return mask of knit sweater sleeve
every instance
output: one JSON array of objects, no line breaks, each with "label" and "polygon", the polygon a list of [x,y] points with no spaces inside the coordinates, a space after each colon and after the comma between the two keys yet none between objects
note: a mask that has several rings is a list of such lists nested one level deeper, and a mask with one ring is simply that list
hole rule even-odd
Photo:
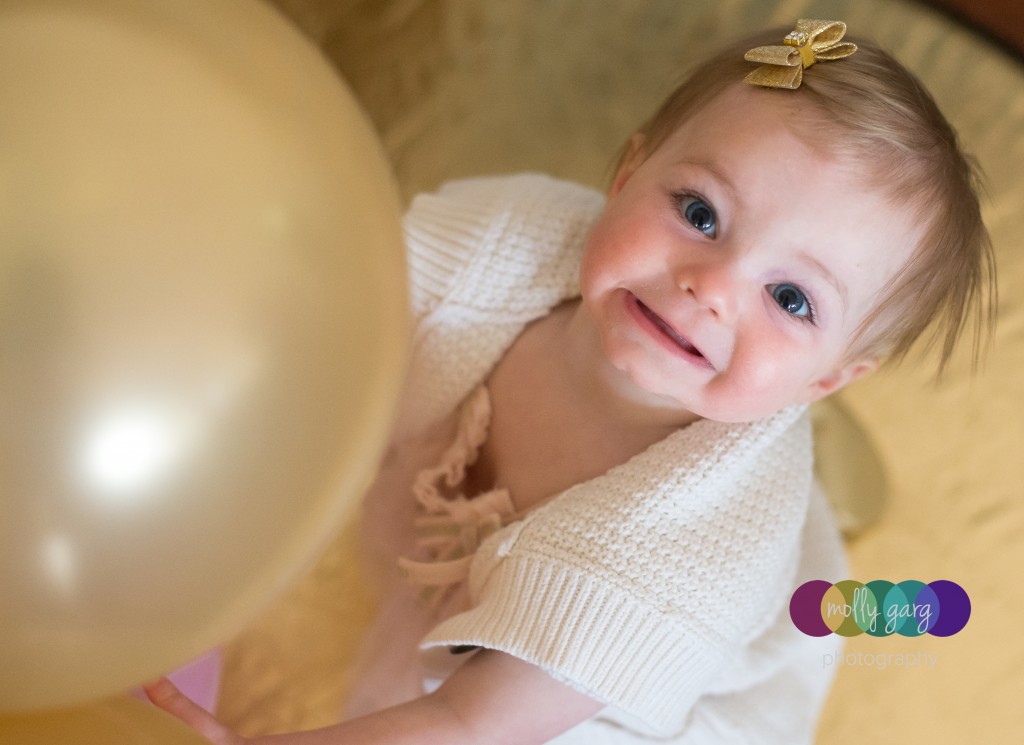
[{"label": "knit sweater sleeve", "polygon": [[587,236],[603,205],[603,195],[588,188],[535,173],[452,181],[435,193],[416,196],[404,220],[413,325],[411,362],[397,432],[413,434],[454,409],[474,385],[478,384],[528,322],[545,314],[560,301],[578,294],[578,261]]},{"label": "knit sweater sleeve", "polygon": [[499,208],[496,204],[500,190],[491,183],[482,186],[478,179],[445,183],[436,193],[417,195],[403,219],[410,287],[410,304],[415,326],[418,330],[424,318],[440,304],[458,280],[460,271],[468,265],[473,254],[484,241]]},{"label": "knit sweater sleeve", "polygon": [[556,678],[614,708],[639,731],[662,737],[681,733],[698,698],[712,688],[720,674],[736,664],[745,648],[783,612],[795,574],[810,485],[810,425],[798,407],[746,426],[699,421],[596,480],[581,484],[485,541],[473,562],[469,584],[474,607],[441,623],[423,641],[423,647],[466,644],[501,650],[542,667]]},{"label": "knit sweater sleeve", "polygon": [[[417,195],[403,221],[410,281],[410,301],[418,332],[430,314],[444,302],[490,310],[506,306],[509,317],[535,313],[538,308],[548,309],[552,297],[564,297],[575,293],[578,282],[576,273],[582,241],[603,204],[603,196],[590,189],[540,174],[527,173],[510,176],[473,178],[445,183],[436,193]],[[523,296],[509,304],[493,295],[495,285],[514,287]],[[501,270],[501,282],[488,281],[488,274]],[[537,274],[528,282],[521,281],[524,270]],[[523,286],[533,288],[522,294]]]}]

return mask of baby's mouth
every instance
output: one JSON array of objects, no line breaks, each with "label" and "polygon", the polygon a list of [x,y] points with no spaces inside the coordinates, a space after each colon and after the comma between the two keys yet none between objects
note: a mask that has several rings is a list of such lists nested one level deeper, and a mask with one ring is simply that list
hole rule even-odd
[{"label": "baby's mouth", "polygon": [[640,311],[671,340],[687,353],[703,359],[703,355],[696,347],[683,337],[678,334],[672,327],[643,303],[638,297],[634,299]]}]

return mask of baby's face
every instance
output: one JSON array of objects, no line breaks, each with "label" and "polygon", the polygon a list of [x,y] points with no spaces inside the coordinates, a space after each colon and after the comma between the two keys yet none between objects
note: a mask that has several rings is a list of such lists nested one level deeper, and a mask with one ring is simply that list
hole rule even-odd
[{"label": "baby's face", "polygon": [[796,403],[816,400],[875,368],[875,360],[843,361],[853,331],[878,301],[880,289],[908,259],[919,235],[905,208],[892,204],[882,187],[869,186],[862,168],[808,145],[797,133],[802,114],[798,97],[738,84],[727,90],[677,130],[646,159],[630,158],[617,175],[604,212],[587,243],[581,275],[584,308],[597,327],[605,357],[640,393],[656,403],[719,421],[749,421]]}]

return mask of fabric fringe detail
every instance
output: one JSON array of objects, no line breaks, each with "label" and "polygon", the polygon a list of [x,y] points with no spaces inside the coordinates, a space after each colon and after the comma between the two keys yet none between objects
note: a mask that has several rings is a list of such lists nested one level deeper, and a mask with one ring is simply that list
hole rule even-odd
[{"label": "fabric fringe detail", "polygon": [[431,610],[436,611],[448,596],[451,589],[468,578],[470,565],[479,546],[489,536],[519,518],[507,489],[495,488],[468,498],[460,489],[466,477],[467,469],[476,462],[481,447],[486,440],[491,418],[491,405],[487,388],[481,384],[460,407],[456,437],[441,456],[439,464],[419,471],[413,485],[413,493],[418,503],[419,514],[414,523],[417,549],[429,558],[423,561],[400,557],[399,565],[409,583],[423,588],[422,598]]}]

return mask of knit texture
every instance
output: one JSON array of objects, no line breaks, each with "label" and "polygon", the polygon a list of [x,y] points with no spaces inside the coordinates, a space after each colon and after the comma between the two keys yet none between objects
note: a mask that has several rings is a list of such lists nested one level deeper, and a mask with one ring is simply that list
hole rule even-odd
[{"label": "knit texture", "polygon": [[556,304],[579,293],[578,271],[583,244],[604,203],[600,193],[534,174],[510,177],[457,182],[444,186],[438,194],[417,196],[405,221],[411,304],[415,324],[409,386],[400,409],[399,438],[419,431],[454,410],[476,384],[483,379],[527,323],[545,314]]},{"label": "knit texture", "polygon": [[[818,579],[838,580],[844,564],[826,511],[817,525],[805,526],[811,491],[811,434],[805,407],[795,406],[753,423],[725,424],[701,420],[677,432],[604,475],[575,486],[485,540],[471,563],[469,586],[472,608],[440,623],[423,641],[423,648],[467,644],[502,650],[540,666],[553,676],[609,705],[601,716],[634,732],[672,738],[716,720],[716,708],[695,706],[703,695],[739,693],[782,672],[796,652],[810,648],[790,624],[785,610],[797,580],[815,567]],[[595,191],[540,176],[526,175],[455,183],[415,201],[405,221],[416,323],[412,368],[398,431],[413,436],[451,413],[492,368],[526,324],[577,293],[581,249],[604,201]],[[816,690],[805,699],[788,733],[808,733],[824,693]],[[801,547],[816,530],[820,551],[811,562],[801,562]],[[810,689],[826,685],[830,675],[816,671],[798,678]]]},{"label": "knit texture", "polygon": [[471,568],[470,589],[473,609],[440,625],[427,638],[427,644],[476,644],[505,651],[543,667],[558,678],[644,722],[653,732],[663,735],[681,731],[691,706],[748,641],[764,630],[786,604],[795,566],[810,485],[810,434],[801,410],[790,410],[750,425],[726,425],[700,420],[603,476],[576,486],[483,543]]}]

